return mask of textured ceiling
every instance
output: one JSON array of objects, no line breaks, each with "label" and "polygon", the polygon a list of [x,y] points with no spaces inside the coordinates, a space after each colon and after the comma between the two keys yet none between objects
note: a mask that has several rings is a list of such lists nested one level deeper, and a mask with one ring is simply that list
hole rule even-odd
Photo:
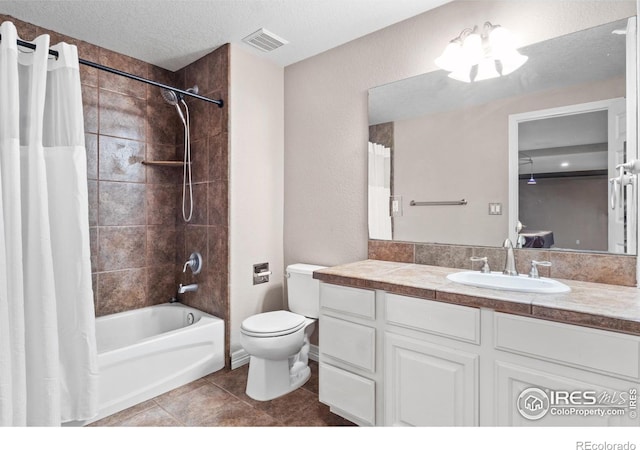
[{"label": "textured ceiling", "polygon": [[286,45],[267,54],[243,44],[257,54],[261,54],[282,66],[286,66],[408,18],[448,2],[449,0],[175,0],[89,0],[7,1],[1,0],[0,13],[11,15],[21,20],[172,70],[180,69],[225,43],[240,43],[243,38],[260,28],[265,28],[288,41]]}]

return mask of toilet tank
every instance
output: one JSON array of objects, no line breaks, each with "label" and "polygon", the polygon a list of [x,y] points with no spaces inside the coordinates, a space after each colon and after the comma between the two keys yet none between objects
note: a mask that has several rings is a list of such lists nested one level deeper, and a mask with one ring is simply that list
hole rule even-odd
[{"label": "toilet tank", "polygon": [[290,311],[311,318],[318,318],[319,314],[319,280],[313,279],[312,275],[313,271],[325,268],[325,266],[312,265],[308,264],[292,264],[287,267],[286,271],[288,291],[288,303]]}]

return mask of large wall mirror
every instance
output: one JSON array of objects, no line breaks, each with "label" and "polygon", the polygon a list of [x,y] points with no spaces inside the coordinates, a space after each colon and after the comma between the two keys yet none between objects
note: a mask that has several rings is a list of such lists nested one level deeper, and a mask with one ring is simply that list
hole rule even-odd
[{"label": "large wall mirror", "polygon": [[369,89],[369,236],[373,239],[488,246],[499,246],[508,236],[521,247],[636,254],[637,218],[637,185],[633,178],[620,189],[611,179],[617,177],[616,165],[637,157],[636,132],[636,29],[633,17],[530,45],[519,50],[529,58],[525,65],[507,76],[470,83],[450,79],[445,71],[437,71]]}]

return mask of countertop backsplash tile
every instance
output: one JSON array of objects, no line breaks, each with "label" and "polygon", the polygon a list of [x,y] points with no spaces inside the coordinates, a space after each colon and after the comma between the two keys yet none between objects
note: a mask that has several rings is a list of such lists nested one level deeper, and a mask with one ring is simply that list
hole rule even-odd
[{"label": "countertop backsplash tile", "polygon": [[[552,267],[539,267],[539,276],[626,286],[636,286],[636,256],[582,252],[559,251],[551,249],[514,249],[518,273],[529,274],[532,260],[552,262]],[[470,261],[471,256],[481,257],[486,256],[492,271],[501,271],[505,266],[506,250],[500,247],[481,247],[441,244],[368,240],[368,258],[377,260],[412,263],[468,270],[480,270],[480,263]]]}]

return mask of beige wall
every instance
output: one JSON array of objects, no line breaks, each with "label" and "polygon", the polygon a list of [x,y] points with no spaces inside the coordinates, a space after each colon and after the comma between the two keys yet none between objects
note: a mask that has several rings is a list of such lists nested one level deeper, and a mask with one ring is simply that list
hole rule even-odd
[{"label": "beige wall", "polygon": [[[239,328],[243,319],[254,314],[283,307],[283,287],[284,273],[282,232],[283,228],[283,151],[284,147],[283,82],[283,68],[252,54],[236,45],[231,45],[230,72],[230,233],[230,290],[231,320],[230,341],[231,353],[240,349]],[[270,262],[271,282],[254,286],[252,282],[252,264]]]},{"label": "beige wall", "polygon": [[[482,105],[455,111],[433,114],[413,119],[394,122],[394,194],[403,196],[403,216],[394,218],[394,240],[472,245],[499,246],[508,235],[508,117],[512,114],[621,97],[625,96],[625,81],[622,77],[605,81],[501,99]],[[409,207],[410,200],[423,201],[458,200],[463,198],[469,202],[464,206]],[[489,202],[503,204],[503,215],[488,215]],[[602,250],[601,246],[594,247],[582,246],[581,249]],[[464,123],[464,133],[460,132],[460,123]],[[607,188],[605,184],[604,194],[605,206]],[[606,213],[605,209],[605,238],[606,242]],[[583,240],[584,245],[592,240]],[[522,223],[529,224],[521,217]]]},{"label": "beige wall", "polygon": [[488,20],[503,25],[519,36],[522,46],[636,14],[634,1],[610,2],[603,1],[493,2],[472,1],[451,3],[285,68],[285,138],[284,173],[285,199],[284,222],[284,263],[303,262],[331,265],[367,258],[367,237],[366,191],[368,118],[367,113],[367,90],[373,87],[436,69],[433,60],[440,54],[446,43],[463,29]]}]

